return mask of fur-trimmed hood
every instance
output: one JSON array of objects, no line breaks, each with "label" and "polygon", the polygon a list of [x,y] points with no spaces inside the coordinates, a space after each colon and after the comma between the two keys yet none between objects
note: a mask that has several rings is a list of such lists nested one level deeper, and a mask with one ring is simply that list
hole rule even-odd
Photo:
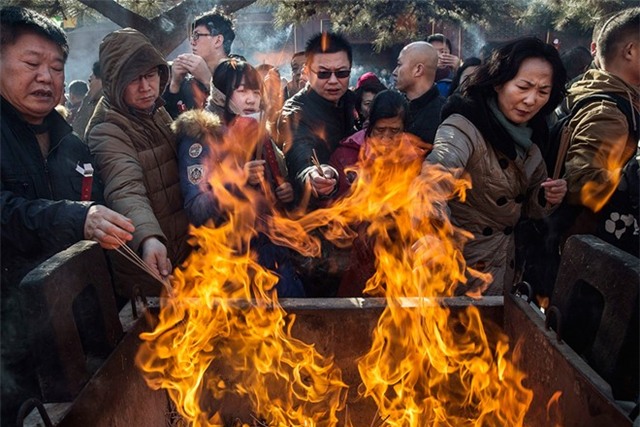
[{"label": "fur-trimmed hood", "polygon": [[179,115],[177,119],[172,123],[171,128],[179,141],[186,138],[198,140],[202,140],[207,136],[213,136],[221,139],[224,132],[224,127],[221,118],[217,115],[209,111],[196,109],[198,110],[189,110]]}]

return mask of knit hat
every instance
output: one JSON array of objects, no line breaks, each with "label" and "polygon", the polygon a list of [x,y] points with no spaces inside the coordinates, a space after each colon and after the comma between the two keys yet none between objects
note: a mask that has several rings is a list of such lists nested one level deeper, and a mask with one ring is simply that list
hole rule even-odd
[{"label": "knit hat", "polygon": [[381,86],[382,84],[377,76],[372,72],[366,72],[358,78],[356,86],[356,90],[362,86]]}]

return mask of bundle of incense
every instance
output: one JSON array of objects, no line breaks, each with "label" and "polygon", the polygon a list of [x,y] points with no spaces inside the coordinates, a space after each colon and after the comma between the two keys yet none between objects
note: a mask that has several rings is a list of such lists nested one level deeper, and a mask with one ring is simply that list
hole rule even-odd
[{"label": "bundle of incense", "polygon": [[311,160],[312,164],[316,167],[316,169],[321,177],[325,178],[325,175],[323,171],[315,150],[316,149],[312,149],[312,153]]}]

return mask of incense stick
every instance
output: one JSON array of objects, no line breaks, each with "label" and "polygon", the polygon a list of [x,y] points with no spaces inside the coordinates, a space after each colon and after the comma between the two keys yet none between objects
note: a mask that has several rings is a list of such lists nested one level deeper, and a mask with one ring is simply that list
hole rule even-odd
[{"label": "incense stick", "polygon": [[114,235],[113,236],[120,245],[116,250],[126,259],[128,260],[148,274],[153,278],[161,283],[166,289],[169,295],[173,295],[173,290],[167,280],[168,279],[163,278],[146,264],[142,258],[121,239],[118,236]]},{"label": "incense stick", "polygon": [[316,167],[316,169],[321,177],[325,179],[325,175],[323,171],[320,163],[315,149],[312,149],[312,153],[311,160],[312,164]]}]

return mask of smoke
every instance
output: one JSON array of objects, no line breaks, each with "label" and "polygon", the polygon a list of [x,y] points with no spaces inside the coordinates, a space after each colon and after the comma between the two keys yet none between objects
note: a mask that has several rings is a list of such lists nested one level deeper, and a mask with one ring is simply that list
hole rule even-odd
[{"label": "smoke", "polygon": [[107,21],[77,28],[67,33],[70,47],[69,57],[65,66],[65,81],[68,83],[74,80],[80,80],[87,81],[92,71],[92,66],[94,62],[98,61],[99,55],[99,47],[102,40],[109,33],[120,28],[119,26],[114,23]]},{"label": "smoke", "polygon": [[238,25],[236,31],[236,38],[232,46],[232,52],[236,52],[241,54],[246,58],[248,62],[255,66],[265,63],[278,67],[282,76],[289,78],[291,73],[290,66],[290,61],[293,54],[293,36],[294,26],[290,25],[282,30],[275,29],[272,22],[258,22],[258,23],[243,25]]}]

